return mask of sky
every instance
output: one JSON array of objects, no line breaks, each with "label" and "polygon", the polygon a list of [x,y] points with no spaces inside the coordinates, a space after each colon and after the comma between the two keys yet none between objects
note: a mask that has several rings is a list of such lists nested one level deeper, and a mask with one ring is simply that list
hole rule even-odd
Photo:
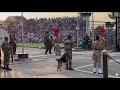
[{"label": "sky", "polygon": [[[24,17],[28,18],[27,19],[31,18],[35,18],[48,17],[48,18],[51,17],[61,17],[66,16],[73,17],[77,16],[77,12],[25,12],[23,13]],[[112,20],[108,17],[108,13],[110,12],[94,12],[94,20],[97,21],[114,21]],[[21,14],[21,12],[0,12],[0,20],[4,20],[9,16],[20,16]],[[90,19],[92,18],[91,16]]]}]

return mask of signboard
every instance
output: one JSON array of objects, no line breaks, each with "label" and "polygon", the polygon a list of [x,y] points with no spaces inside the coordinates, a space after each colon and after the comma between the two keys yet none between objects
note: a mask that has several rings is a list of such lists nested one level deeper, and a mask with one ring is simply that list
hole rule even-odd
[{"label": "signboard", "polygon": [[4,37],[8,37],[10,42],[10,38],[9,35],[6,30],[0,28],[0,47],[1,49],[1,45],[4,41]]}]

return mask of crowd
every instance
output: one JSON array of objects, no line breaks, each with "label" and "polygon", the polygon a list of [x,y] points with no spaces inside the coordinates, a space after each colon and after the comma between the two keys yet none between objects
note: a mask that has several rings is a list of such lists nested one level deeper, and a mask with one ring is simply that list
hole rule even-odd
[{"label": "crowd", "polygon": [[[60,35],[61,39],[62,37],[61,42],[63,42],[63,38],[67,38],[66,37],[68,34],[73,36],[73,41],[76,42],[76,37],[77,39],[76,33],[77,29],[76,31],[77,21],[77,17],[60,17],[58,18],[42,18],[36,19],[38,18],[34,19],[28,19],[24,21],[24,42],[29,43],[34,43],[43,42],[44,40],[44,36],[46,31],[49,31],[49,35],[50,33],[52,36],[53,32],[53,29],[54,31],[55,27],[59,28],[61,30]],[[20,21],[21,20],[17,21],[12,25],[11,24],[11,28],[8,29],[12,29],[13,27],[18,29],[19,27],[19,30],[17,30],[16,35],[17,33],[16,37],[17,36],[16,38],[17,42],[21,42],[21,34]],[[79,39],[81,35],[82,36],[80,31],[79,32],[79,37],[78,35]]]}]

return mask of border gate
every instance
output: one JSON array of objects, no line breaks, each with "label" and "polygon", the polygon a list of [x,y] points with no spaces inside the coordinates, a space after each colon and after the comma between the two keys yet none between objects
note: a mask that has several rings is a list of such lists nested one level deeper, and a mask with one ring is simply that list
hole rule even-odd
[{"label": "border gate", "polygon": [[[112,28],[107,27],[107,23],[115,23],[115,22],[101,21],[94,21],[94,32],[95,35],[93,36],[100,35],[98,31],[99,30],[95,30],[97,28],[95,27],[102,26],[105,28],[105,32],[102,36],[105,40],[105,46],[107,50],[114,50],[116,46],[116,32],[115,28],[112,27]],[[90,27],[91,25],[90,29],[91,33],[90,35],[92,36],[92,23],[93,23],[91,20],[90,22]],[[94,38],[95,38],[95,37],[94,36]]]},{"label": "border gate", "polygon": [[116,51],[120,51],[120,17],[116,17]]}]

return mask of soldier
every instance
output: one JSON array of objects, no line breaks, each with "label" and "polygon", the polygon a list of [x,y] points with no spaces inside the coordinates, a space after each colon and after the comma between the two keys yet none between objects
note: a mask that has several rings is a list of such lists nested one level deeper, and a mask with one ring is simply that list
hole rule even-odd
[{"label": "soldier", "polygon": [[55,52],[56,56],[61,56],[61,49],[60,44],[60,40],[58,36],[56,36],[55,40],[54,38],[55,48]]},{"label": "soldier", "polygon": [[88,35],[86,33],[86,36],[84,38],[85,46],[85,50],[90,49],[89,47],[89,43],[90,39]]},{"label": "soldier", "polygon": [[53,54],[51,52],[52,47],[52,43],[49,38],[49,36],[47,36],[46,39],[45,44],[46,42],[46,49],[45,53],[46,55],[49,50],[49,54]]},{"label": "soldier", "polygon": [[12,49],[12,51],[10,55],[12,59],[11,63],[12,61],[13,63],[13,55],[15,55],[14,52],[14,48],[13,41],[10,36],[10,40],[9,44],[11,45]]},{"label": "soldier", "polygon": [[92,47],[94,51],[93,54],[94,59],[92,60],[94,60],[94,64],[93,73],[96,73],[96,68],[98,63],[98,74],[102,74],[101,65],[101,53],[103,49],[103,43],[101,41],[99,36],[96,36],[96,41],[94,41]]},{"label": "soldier", "polygon": [[67,58],[65,59],[68,59],[68,62],[66,64],[66,69],[73,70],[75,69],[72,69],[72,53],[73,43],[71,39],[73,38],[69,35],[68,36],[68,37],[64,44],[65,44],[65,48],[64,46],[65,50],[65,53],[69,55],[65,57]]},{"label": "soldier", "polygon": [[2,47],[2,48],[4,55],[4,69],[9,70],[13,70],[9,68],[10,55],[12,51],[12,47],[9,43],[8,41],[8,37],[3,38],[5,39],[5,42],[3,42]]},{"label": "soldier", "polygon": [[[8,37],[9,39],[9,34],[2,28],[2,24],[0,24],[0,68],[3,68],[1,64],[2,64],[1,61],[1,46],[4,41],[4,37]],[[9,41],[9,40],[8,39],[8,41]]]}]

